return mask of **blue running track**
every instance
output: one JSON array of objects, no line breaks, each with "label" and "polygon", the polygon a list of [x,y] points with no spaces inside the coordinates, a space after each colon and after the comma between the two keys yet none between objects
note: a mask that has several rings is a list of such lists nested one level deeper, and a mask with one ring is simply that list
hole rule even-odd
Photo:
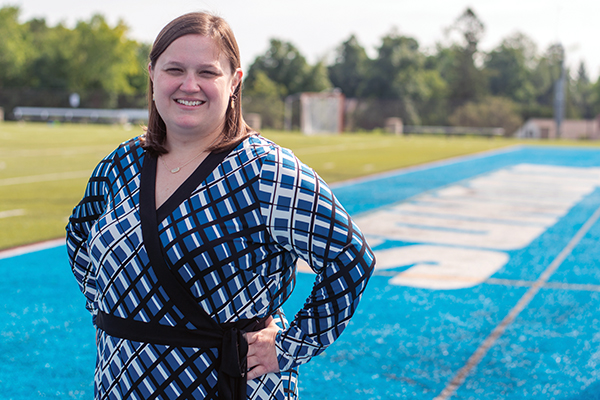
[{"label": "blue running track", "polygon": [[[548,399],[581,400],[600,399],[600,149],[523,146],[430,164],[332,186],[336,194],[364,231],[377,254],[378,265],[353,321],[338,341],[323,354],[300,368],[301,399]],[[76,284],[70,273],[63,244],[36,251],[0,253],[2,310],[0,316],[0,399],[66,398],[85,399],[93,398],[94,332]],[[301,307],[315,276],[301,271],[294,294],[285,307],[289,319]]]}]

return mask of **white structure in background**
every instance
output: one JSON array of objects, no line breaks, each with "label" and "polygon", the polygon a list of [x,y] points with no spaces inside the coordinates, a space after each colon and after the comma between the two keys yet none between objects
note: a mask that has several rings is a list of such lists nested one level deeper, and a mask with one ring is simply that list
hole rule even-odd
[{"label": "white structure in background", "polygon": [[13,111],[14,116],[18,120],[49,121],[57,120],[71,122],[88,121],[92,122],[113,123],[128,123],[147,122],[149,117],[148,109],[101,109],[79,108],[63,108],[41,107],[16,107]]},{"label": "white structure in background", "polygon": [[292,125],[293,103],[299,99],[300,108],[300,128],[303,133],[308,135],[321,134],[335,134],[343,132],[344,122],[345,96],[338,90],[334,90],[329,92],[302,93],[298,96],[294,95],[287,97],[285,105],[285,128],[290,131]]},{"label": "white structure in background", "polygon": [[[562,121],[561,126],[561,133],[560,138],[567,139],[600,139],[600,114],[596,119],[582,120],[575,120],[567,119]],[[526,121],[524,125],[519,130],[515,132],[515,137],[520,138],[549,139],[553,139],[558,138],[555,119],[532,118]]]}]

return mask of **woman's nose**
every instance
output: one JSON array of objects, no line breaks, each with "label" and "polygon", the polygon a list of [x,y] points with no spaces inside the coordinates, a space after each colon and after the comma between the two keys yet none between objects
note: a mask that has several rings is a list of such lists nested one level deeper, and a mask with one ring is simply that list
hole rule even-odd
[{"label": "woman's nose", "polygon": [[200,90],[200,86],[198,77],[193,73],[187,73],[184,77],[180,87],[181,90],[187,92],[195,92]]}]

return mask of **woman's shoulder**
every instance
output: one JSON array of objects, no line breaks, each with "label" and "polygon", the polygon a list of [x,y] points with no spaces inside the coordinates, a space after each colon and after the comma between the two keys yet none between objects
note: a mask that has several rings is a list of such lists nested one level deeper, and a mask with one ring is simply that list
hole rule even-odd
[{"label": "woman's shoulder", "polygon": [[309,177],[319,179],[315,171],[296,157],[292,150],[281,146],[269,139],[259,134],[256,134],[249,137],[242,142],[238,148],[237,158],[241,164],[252,165],[253,169],[262,171],[260,175],[267,176],[272,176],[274,173],[281,177],[286,176],[286,180],[292,179],[296,180],[298,176]]},{"label": "woman's shoulder", "polygon": [[117,147],[113,153],[121,155],[122,154],[127,154],[134,153],[141,154],[145,152],[145,149],[143,148],[144,134],[131,138],[123,142]]},{"label": "woman's shoulder", "polygon": [[246,138],[241,144],[242,148],[246,149],[251,148],[261,148],[265,150],[270,150],[268,149],[279,147],[276,143],[270,140],[258,133],[253,133]]},{"label": "woman's shoulder", "polygon": [[139,135],[139,136],[131,138],[119,144],[115,149],[105,156],[101,162],[110,162],[116,159],[120,159],[125,158],[132,156],[138,158],[142,156],[145,152],[143,145],[144,135]]},{"label": "woman's shoulder", "polygon": [[238,151],[249,154],[253,158],[258,160],[261,159],[268,159],[279,158],[283,155],[290,157],[294,157],[293,152],[289,149],[282,147],[276,143],[260,134],[256,133],[256,134],[251,135],[242,142],[238,147]]},{"label": "woman's shoulder", "polygon": [[143,145],[143,135],[139,135],[139,136],[131,138],[121,143],[112,151],[103,158],[97,165],[92,176],[100,176],[109,174],[109,171],[118,164],[120,164],[122,168],[125,164],[139,164],[145,152]]}]

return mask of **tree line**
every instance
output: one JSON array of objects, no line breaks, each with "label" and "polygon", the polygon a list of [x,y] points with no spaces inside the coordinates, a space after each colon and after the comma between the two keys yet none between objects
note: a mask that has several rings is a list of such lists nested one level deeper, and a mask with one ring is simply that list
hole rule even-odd
[{"label": "tree line", "polygon": [[50,27],[44,19],[32,19],[24,23],[19,22],[20,8],[11,6],[0,8],[0,91],[0,105],[7,109],[16,106],[69,106],[68,99],[70,93],[80,93],[82,106],[114,108],[121,105],[145,108],[145,93],[147,85],[147,62],[150,46],[128,38],[128,27],[121,21],[111,27],[102,15],[94,15],[87,21],[79,21],[73,29],[61,23]]},{"label": "tree line", "polygon": [[[338,89],[348,98],[361,100],[363,114],[372,120],[353,127],[367,129],[381,126],[384,116],[399,116],[409,125],[501,126],[510,134],[528,117],[553,117],[556,85],[565,67],[565,48],[558,42],[541,51],[533,40],[519,32],[503,39],[497,47],[488,52],[481,51],[478,46],[485,33],[485,25],[469,7],[447,29],[457,34],[458,39],[447,45],[438,44],[434,50],[422,50],[417,39],[392,30],[382,38],[374,57],[370,57],[357,36],[352,35],[337,47],[332,57],[311,65],[292,42],[271,39],[268,50],[251,63],[244,81],[244,111],[261,113],[264,127],[282,128],[285,99],[299,93]],[[111,27],[102,15],[94,15],[87,21],[80,21],[71,29],[63,25],[49,26],[43,18],[19,23],[19,7],[0,7],[0,81],[0,106],[21,105],[45,105],[68,106],[68,93],[79,92],[82,106],[105,107],[144,107],[147,81],[147,59],[150,45],[128,38],[128,27],[122,21]],[[593,83],[583,61],[576,71],[565,69],[565,117],[570,118],[593,118],[600,113],[600,77]]]}]

